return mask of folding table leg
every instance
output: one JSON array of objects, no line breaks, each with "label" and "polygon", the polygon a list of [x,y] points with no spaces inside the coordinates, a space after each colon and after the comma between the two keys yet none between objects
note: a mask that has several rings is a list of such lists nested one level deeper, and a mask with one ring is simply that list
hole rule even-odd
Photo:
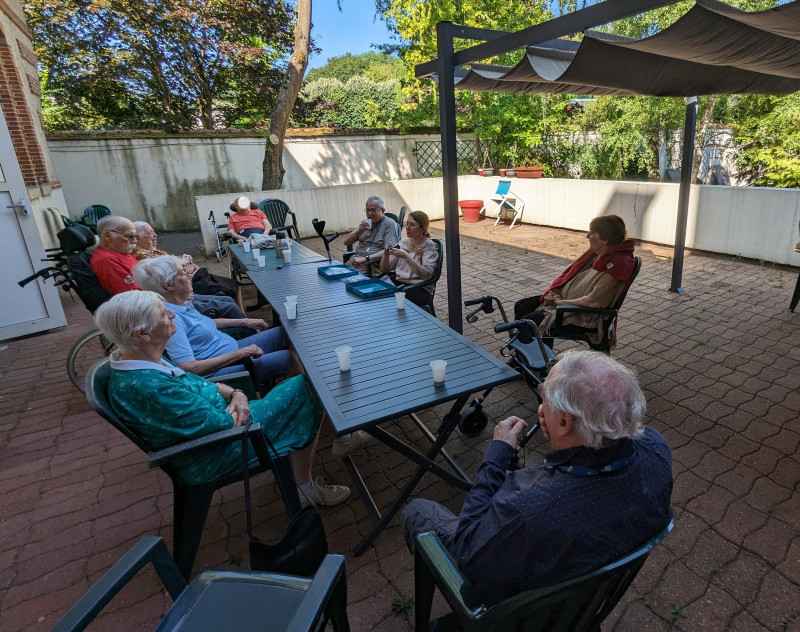
[{"label": "folding table leg", "polygon": [[[362,540],[356,545],[354,552],[356,556],[360,556],[398,512],[426,472],[432,470],[433,460],[438,454],[457,425],[460,418],[459,412],[469,399],[469,393],[459,397],[454,403],[440,427],[437,439],[425,455],[426,459],[429,463],[420,465],[386,511]],[[439,468],[448,475],[453,476],[443,468]]]}]

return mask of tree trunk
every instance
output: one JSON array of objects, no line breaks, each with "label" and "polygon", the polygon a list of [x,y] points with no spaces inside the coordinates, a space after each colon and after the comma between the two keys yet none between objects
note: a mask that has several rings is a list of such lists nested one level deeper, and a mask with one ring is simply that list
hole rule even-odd
[{"label": "tree trunk", "polygon": [[282,157],[285,133],[289,117],[302,84],[303,77],[307,67],[309,54],[312,0],[298,0],[297,13],[297,22],[294,39],[294,49],[288,65],[283,84],[279,92],[270,117],[269,131],[263,163],[262,190],[280,189],[285,171],[282,164]]},{"label": "tree trunk", "polygon": [[698,177],[702,163],[702,159],[706,143],[706,137],[713,110],[717,97],[715,96],[708,96],[705,101],[705,106],[702,111],[698,125],[693,153],[692,177],[691,182],[694,183]]}]

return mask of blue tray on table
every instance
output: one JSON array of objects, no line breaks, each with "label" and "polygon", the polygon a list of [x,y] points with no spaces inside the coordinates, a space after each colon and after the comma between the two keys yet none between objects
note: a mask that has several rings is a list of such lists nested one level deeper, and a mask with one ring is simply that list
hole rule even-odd
[{"label": "blue tray on table", "polygon": [[397,292],[396,287],[390,282],[376,278],[368,279],[350,282],[346,282],[346,290],[364,299],[374,299],[392,296]]},{"label": "blue tray on table", "polygon": [[326,266],[322,266],[317,269],[318,274],[329,280],[340,279],[359,274],[357,270],[351,266],[343,264],[334,264]]}]

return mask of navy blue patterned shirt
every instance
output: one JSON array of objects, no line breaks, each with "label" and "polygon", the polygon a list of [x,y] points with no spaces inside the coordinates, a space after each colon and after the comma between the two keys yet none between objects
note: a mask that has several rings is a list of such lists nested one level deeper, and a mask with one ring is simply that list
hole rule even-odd
[{"label": "navy blue patterned shirt", "polygon": [[[635,440],[625,439],[598,450],[582,447],[550,452],[543,463],[513,472],[506,471],[514,451],[506,442],[494,440],[489,447],[477,476],[477,481],[463,505],[451,550],[459,567],[487,603],[494,603],[528,589],[556,584],[599,568],[626,555],[662,530],[671,518],[670,500],[672,489],[671,452],[663,436],[647,427],[643,436]],[[618,470],[594,475],[587,475],[610,464]]]}]

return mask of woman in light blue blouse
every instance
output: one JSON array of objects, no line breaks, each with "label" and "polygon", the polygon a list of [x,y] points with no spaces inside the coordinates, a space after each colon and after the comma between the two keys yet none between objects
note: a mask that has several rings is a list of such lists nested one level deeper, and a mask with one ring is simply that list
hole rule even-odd
[{"label": "woman in light blue blouse", "polygon": [[[115,295],[94,314],[97,326],[118,348],[111,360],[112,371],[109,382],[109,400],[116,413],[153,448],[159,449],[221,430],[245,425],[250,418],[259,423],[279,451],[291,450],[295,477],[302,494],[319,504],[333,505],[345,501],[351,492],[346,486],[325,485],[320,477],[312,481],[311,470],[322,413],[318,399],[303,375],[286,380],[271,390],[264,399],[250,402],[242,392],[224,384],[215,384],[166,362],[162,358],[166,342],[175,331],[174,314],[165,308],[163,299],[154,292],[136,291]],[[186,484],[202,483],[241,468],[241,446],[237,443],[212,449],[183,459],[180,463],[181,476]]]}]

